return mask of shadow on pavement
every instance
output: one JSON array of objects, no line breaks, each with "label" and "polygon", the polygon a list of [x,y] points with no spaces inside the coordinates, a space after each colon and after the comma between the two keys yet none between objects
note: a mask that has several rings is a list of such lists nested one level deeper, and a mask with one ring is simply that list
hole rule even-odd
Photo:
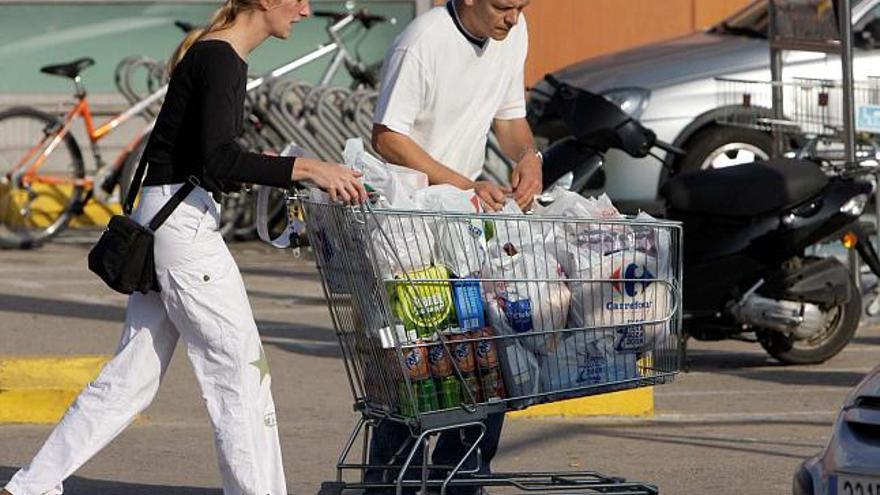
[{"label": "shadow on pavement", "polygon": [[275,277],[302,280],[306,280],[318,282],[321,280],[317,271],[305,272],[290,269],[280,268],[273,268],[249,266],[239,266],[240,272],[244,275],[249,275]]},{"label": "shadow on pavement", "polygon": [[743,373],[736,373],[737,376],[751,380],[789,385],[828,386],[850,388],[855,386],[863,379],[867,372],[863,373],[850,371],[824,370],[819,369],[811,370],[803,367],[797,368],[780,368],[759,371],[753,370]]},{"label": "shadow on pavement", "polygon": [[708,372],[723,375],[733,375],[750,380],[790,385],[834,386],[850,388],[859,383],[866,373],[853,371],[833,370],[822,369],[821,365],[813,366],[795,366],[785,365],[776,361],[772,357],[756,352],[726,352],[702,349],[689,352],[688,356],[689,372]]},{"label": "shadow on pavement", "polygon": [[326,307],[326,300],[322,293],[317,296],[312,296],[289,294],[284,294],[276,292],[263,291],[259,290],[249,290],[247,292],[250,298],[255,298],[284,301],[288,301],[293,305],[298,305],[319,306]]},{"label": "shadow on pavement", "polygon": [[334,331],[328,328],[302,325],[291,323],[257,321],[264,344],[273,346],[284,351],[312,356],[330,358],[341,358],[342,354]]},{"label": "shadow on pavement", "polygon": [[[222,490],[202,487],[187,487],[139,484],[104,480],[96,480],[73,476],[64,483],[64,495],[222,495]],[[0,486],[4,485],[9,478],[11,478],[18,469],[6,466],[0,466]]]},{"label": "shadow on pavement", "polygon": [[118,321],[121,325],[125,317],[125,308],[117,306],[49,298],[3,294],[0,298],[0,311],[65,317],[107,321]]},{"label": "shadow on pavement", "polygon": [[689,349],[687,354],[689,371],[715,371],[770,367],[781,367],[780,363],[762,351],[759,346],[755,344],[757,352],[718,351],[707,349]]},{"label": "shadow on pavement", "polygon": [[[331,329],[291,322],[257,319],[257,325],[261,335],[266,342],[288,352],[321,357],[337,358],[341,356],[334,331]],[[3,294],[0,298],[0,312],[14,312],[113,322],[117,322],[121,332],[125,316],[125,308],[107,304],[93,303],[38,297]]]},{"label": "shadow on pavement", "polygon": [[875,345],[880,346],[880,336],[858,336],[858,335],[853,338],[851,342],[866,345]]},{"label": "shadow on pavement", "polygon": [[[575,436],[586,439],[597,436],[638,441],[642,444],[652,443],[667,445],[677,445],[698,448],[721,450],[727,452],[740,452],[765,456],[802,459],[822,449],[823,443],[812,443],[777,441],[770,438],[762,439],[738,438],[731,436],[694,435],[659,432],[655,430],[659,425],[652,423],[641,425],[644,429],[640,431],[631,424],[623,424],[615,426],[599,426],[572,424],[555,426],[552,430],[545,428],[511,442],[503,442],[501,448],[503,452],[527,451],[535,448],[536,444],[544,444],[551,445],[558,441]],[[724,425],[746,424],[753,425],[754,421],[736,421],[717,422]],[[823,426],[832,424],[829,422],[810,423],[810,425]],[[786,424],[800,424],[801,420],[778,422]],[[699,426],[705,426],[712,423],[700,422]],[[677,423],[674,427],[679,428],[686,425]]]}]

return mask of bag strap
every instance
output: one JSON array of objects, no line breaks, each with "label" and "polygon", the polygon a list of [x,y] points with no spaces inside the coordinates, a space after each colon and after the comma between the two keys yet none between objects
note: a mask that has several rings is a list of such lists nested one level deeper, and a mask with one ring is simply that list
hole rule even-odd
[{"label": "bag strap", "polygon": [[141,186],[147,163],[146,156],[146,152],[142,156],[134,175],[127,195],[123,204],[123,212],[127,217],[131,214],[134,202],[141,187]]},{"label": "bag strap", "polygon": [[187,182],[182,185],[162,208],[156,214],[149,223],[148,228],[152,231],[156,231],[173,212],[176,208],[186,197],[193,190],[201,184],[195,176],[190,176]]}]

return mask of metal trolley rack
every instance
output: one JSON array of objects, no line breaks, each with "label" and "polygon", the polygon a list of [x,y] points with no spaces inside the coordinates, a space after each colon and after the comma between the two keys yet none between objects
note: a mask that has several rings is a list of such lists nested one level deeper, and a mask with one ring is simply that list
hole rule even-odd
[{"label": "metal trolley rack", "polygon": [[[870,77],[866,80],[856,81],[853,74],[852,0],[769,0],[769,38],[772,81],[760,81],[716,78],[718,106],[732,110],[718,121],[722,125],[744,126],[771,133],[774,139],[775,155],[784,155],[792,143],[797,143],[795,157],[818,160],[829,166],[828,173],[865,173],[877,175],[880,143],[877,138],[880,130],[880,77]],[[783,81],[783,55],[785,51],[804,51],[819,52],[840,57],[842,78],[837,80],[795,78]],[[880,225],[880,188],[875,189],[874,226]],[[850,252],[850,265],[857,280],[860,274],[859,258]],[[880,291],[875,290],[873,308],[880,302]],[[857,130],[865,133],[861,144],[857,139]],[[859,130],[855,123],[859,113]]]},{"label": "metal trolley rack", "polygon": [[[679,370],[681,343],[681,226],[675,222],[628,219],[603,221],[519,215],[449,213],[382,209],[368,205],[356,207],[325,203],[305,195],[292,198],[291,207],[303,212],[359,418],[338,460],[336,481],[325,482],[320,492],[325,495],[375,488],[444,493],[451,487],[493,487],[493,491],[637,494],[659,494],[658,487],[588,471],[477,474],[466,461],[479,458],[486,415],[555,401],[671,382]],[[369,438],[380,420],[408,426],[412,442],[398,452],[398,460],[382,467],[368,465]],[[430,465],[428,459],[433,437],[447,431],[459,432],[470,450],[454,465]],[[383,471],[382,481],[365,481],[366,470]],[[355,446],[360,437],[363,443],[358,457]],[[466,430],[475,441],[467,443]]]}]

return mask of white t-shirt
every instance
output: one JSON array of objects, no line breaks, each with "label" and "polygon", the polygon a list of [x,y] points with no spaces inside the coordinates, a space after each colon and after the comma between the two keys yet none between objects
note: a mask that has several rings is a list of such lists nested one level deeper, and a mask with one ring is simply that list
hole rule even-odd
[{"label": "white t-shirt", "polygon": [[454,10],[447,6],[434,8],[415,19],[395,41],[387,53],[383,68],[381,89],[373,121],[411,138],[435,160],[471,179],[475,179],[483,170],[486,143],[493,119],[512,120],[526,117],[524,70],[528,49],[528,35],[525,19],[523,15],[504,41],[489,40],[481,44],[468,35],[454,17]]}]

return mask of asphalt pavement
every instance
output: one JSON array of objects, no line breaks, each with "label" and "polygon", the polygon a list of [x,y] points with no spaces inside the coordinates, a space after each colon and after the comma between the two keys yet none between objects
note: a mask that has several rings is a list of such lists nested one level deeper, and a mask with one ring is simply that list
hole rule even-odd
[{"label": "asphalt pavement", "polygon": [[[853,342],[836,358],[817,366],[780,366],[754,344],[739,342],[691,343],[689,372],[655,390],[656,414],[652,419],[508,419],[495,466],[496,471],[592,470],[657,484],[663,494],[790,494],[792,474],[801,461],[822,449],[846,392],[880,361],[880,328],[864,324]],[[314,263],[254,241],[231,246],[245,279],[270,364],[290,493],[316,493],[321,481],[334,479],[336,458],[357,418]],[[86,269],[88,239],[69,238],[33,251],[0,251],[0,356],[111,354],[117,346],[126,298],[107,289]],[[65,494],[164,495],[220,494],[211,429],[198,389],[184,352],[178,349],[156,401],[136,423],[74,475],[66,486]],[[52,427],[44,425],[0,425],[0,485],[34,454]]]}]

